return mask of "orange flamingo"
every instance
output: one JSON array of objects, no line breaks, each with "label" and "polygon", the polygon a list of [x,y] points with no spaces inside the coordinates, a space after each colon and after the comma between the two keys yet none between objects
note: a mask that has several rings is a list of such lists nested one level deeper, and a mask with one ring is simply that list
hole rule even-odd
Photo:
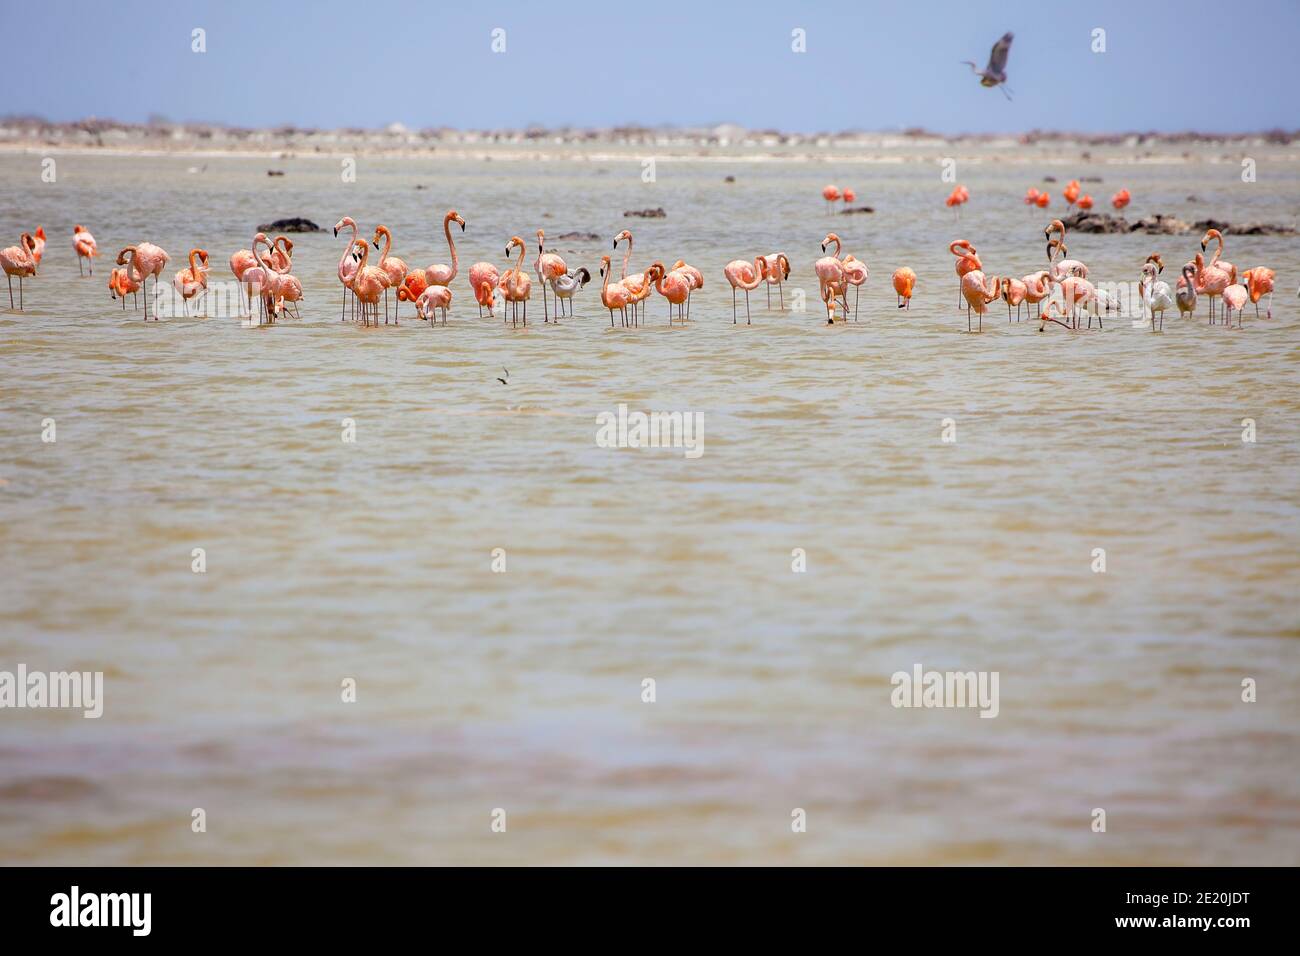
[{"label": "orange flamingo", "polygon": [[1067,203],[1067,209],[1072,208],[1079,197],[1080,191],[1080,183],[1076,180],[1071,180],[1064,189],[1062,194]]},{"label": "orange flamingo", "polygon": [[960,212],[960,207],[969,200],[969,191],[964,185],[956,185],[945,201],[945,205],[955,209],[959,218]]},{"label": "orange flamingo", "polygon": [[1214,299],[1222,294],[1225,289],[1232,283],[1228,272],[1214,265],[1206,265],[1203,254],[1199,252],[1195,256],[1193,261],[1196,277],[1196,290],[1199,294],[1203,294],[1207,297],[1210,324],[1214,324]]},{"label": "orange flamingo", "polygon": [[[127,265],[129,259],[132,278],[140,283],[144,292],[144,312],[146,322],[148,317],[149,295],[147,285],[147,278],[152,275],[155,282],[154,295],[157,299],[157,285],[159,277],[169,260],[169,256],[160,246],[147,242],[125,247],[117,257],[117,265]],[[157,317],[155,310],[155,322]]]},{"label": "orange flamingo", "polygon": [[479,307],[479,316],[482,317],[484,308],[487,308],[490,317],[494,317],[495,291],[499,284],[500,278],[499,272],[496,266],[489,262],[480,261],[472,265],[469,271],[469,279],[474,296]]},{"label": "orange flamingo", "polygon": [[1029,206],[1033,206],[1037,203],[1040,193],[1038,189],[1030,186],[1026,191],[1023,202]]},{"label": "orange flamingo", "polygon": [[35,256],[35,241],[31,233],[21,233],[19,245],[7,247],[0,251],[0,265],[6,275],[9,288],[10,308],[14,309],[12,286],[12,278],[16,276],[19,280],[19,301],[18,310],[23,312],[23,278],[27,276],[35,276],[37,267]]},{"label": "orange flamingo", "polygon": [[544,306],[544,323],[549,321],[547,309],[547,296],[546,291],[548,283],[553,283],[568,273],[568,268],[563,258],[557,254],[544,252],[544,229],[538,229],[536,234],[538,242],[538,256],[534,264],[534,270],[538,277],[543,292]]},{"label": "orange flamingo", "polygon": [[892,283],[896,293],[898,309],[910,309],[910,303],[917,278],[916,273],[909,267],[901,267],[892,274]]},{"label": "orange flamingo", "polygon": [[432,264],[425,269],[427,285],[436,285],[449,286],[458,273],[458,258],[450,227],[452,222],[457,222],[464,233],[466,225],[465,220],[454,210],[448,210],[443,219],[444,234],[449,247],[450,265],[439,263]]},{"label": "orange flamingo", "polygon": [[1111,201],[1113,206],[1116,210],[1120,210],[1126,207],[1131,202],[1131,194],[1126,188],[1120,190],[1112,197]]},{"label": "orange flamingo", "polygon": [[428,286],[424,270],[415,270],[406,275],[396,294],[397,302],[406,301],[416,303]]},{"label": "orange flamingo", "polygon": [[32,251],[33,256],[38,269],[42,258],[47,239],[43,226],[38,226],[34,234],[34,247]]},{"label": "orange flamingo", "polygon": [[99,255],[96,241],[89,231],[79,224],[74,226],[73,247],[78,257],[79,273],[82,274],[82,259],[86,260],[90,270],[89,274],[93,276],[93,258]]},{"label": "orange flamingo", "polygon": [[724,267],[724,274],[733,291],[733,324],[737,323],[736,308],[736,289],[744,290],[746,294],[747,325],[751,324],[749,301],[749,292],[756,288],[763,280],[763,275],[767,267],[764,256],[757,256],[752,264],[745,260],[733,260]]},{"label": "orange flamingo", "polygon": [[704,276],[698,268],[688,264],[683,260],[679,259],[674,264],[671,271],[682,274],[688,281],[690,288],[687,299],[686,314],[688,322],[690,315],[690,302],[694,291],[701,289],[704,285]]},{"label": "orange flamingo", "polygon": [[1086,194],[1078,198],[1078,205],[1081,210],[1091,210],[1094,205],[1094,200],[1090,195]]},{"label": "orange flamingo", "polygon": [[1242,278],[1248,289],[1250,301],[1255,305],[1255,314],[1258,319],[1258,304],[1263,295],[1268,295],[1269,301],[1266,314],[1267,318],[1271,319],[1271,302],[1274,289],[1275,271],[1266,267],[1255,267],[1242,273]]},{"label": "orange flamingo", "polygon": [[998,293],[999,281],[997,277],[986,277],[981,270],[976,269],[963,274],[961,281],[961,290],[967,304],[968,324],[968,333],[970,330],[970,313],[972,308],[979,318],[979,330],[982,331],[982,316],[988,309],[988,304],[996,298]]},{"label": "orange flamingo", "polygon": [[302,283],[297,277],[290,274],[290,265],[287,261],[287,257],[276,258],[274,245],[271,245],[272,253],[268,258],[259,257],[259,261],[267,271],[268,297],[272,304],[271,314],[273,318],[283,310],[286,303],[293,306],[293,317],[301,318],[297,305],[304,297]]},{"label": "orange flamingo", "polygon": [[982,264],[975,247],[967,240],[959,239],[950,243],[948,248],[951,254],[956,257],[955,268],[956,274],[959,281],[959,309],[963,301],[962,281],[968,273],[982,269]]},{"label": "orange flamingo", "polygon": [[834,203],[840,198],[840,190],[835,184],[827,184],[822,191],[822,195],[828,206],[828,210],[832,215],[834,212]]},{"label": "orange flamingo", "polygon": [[630,298],[628,291],[619,280],[611,283],[611,268],[609,255],[602,255],[601,260],[601,266],[600,271],[603,282],[601,292],[602,305],[610,311],[611,321],[611,328],[614,328],[613,311],[618,308],[622,314],[623,325],[627,326],[626,308]]},{"label": "orange flamingo", "polygon": [[198,248],[190,249],[188,258],[189,268],[180,270],[173,278],[172,287],[181,298],[183,310],[188,316],[188,301],[206,291],[209,255],[205,250]]},{"label": "orange flamingo", "polygon": [[[400,286],[406,275],[410,271],[405,261],[390,254],[392,243],[392,234],[388,227],[381,224],[376,227],[372,240],[375,250],[379,249],[378,241],[381,235],[385,237],[385,244],[379,259],[378,268],[385,273],[389,282],[389,287]],[[388,290],[386,286],[384,294],[384,301],[385,322],[388,322]]]},{"label": "orange flamingo", "polygon": [[667,300],[669,307],[669,325],[673,325],[673,305],[678,306],[678,316],[684,323],[686,319],[684,309],[691,290],[691,282],[683,272],[667,272],[662,262],[657,261],[652,264],[649,274],[653,274],[654,289]]},{"label": "orange flamingo", "polygon": [[1039,193],[1036,199],[1036,204],[1037,208],[1047,208],[1050,203],[1050,194],[1044,190],[1043,192]]},{"label": "orange flamingo", "polygon": [[125,268],[113,268],[110,272],[108,285],[112,299],[121,299],[123,311],[125,307],[125,297],[129,294],[134,296],[138,308],[138,293],[140,285],[129,276],[129,270]]},{"label": "orange flamingo", "polygon": [[501,276],[500,285],[505,301],[512,305],[512,326],[517,321],[519,304],[523,302],[523,323],[526,328],[526,316],[527,302],[531,293],[531,279],[522,269],[525,252],[525,242],[518,236],[513,236],[507,245],[505,254],[508,259],[512,249],[518,247],[518,260],[514,268],[508,270]]},{"label": "orange flamingo", "polygon": [[850,203],[854,202],[856,199],[856,193],[854,189],[846,187],[843,191],[841,197],[842,200],[845,205],[845,210],[847,211]]},{"label": "orange flamingo", "polygon": [[632,321],[635,326],[639,324],[638,304],[643,301],[648,295],[649,284],[644,273],[627,274],[628,265],[633,251],[633,236],[629,230],[623,230],[614,239],[614,246],[615,250],[620,241],[626,240],[627,246],[622,265],[622,273],[619,281],[629,292],[632,311]]}]

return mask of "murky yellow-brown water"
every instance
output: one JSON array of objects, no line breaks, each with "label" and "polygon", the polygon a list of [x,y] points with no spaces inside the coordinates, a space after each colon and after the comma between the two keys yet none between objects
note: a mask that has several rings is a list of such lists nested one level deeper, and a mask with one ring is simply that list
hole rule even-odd
[{"label": "murky yellow-brown water", "polygon": [[[1300,853],[1300,569],[1297,239],[1228,236],[1228,260],[1278,269],[1272,321],[1248,314],[1242,331],[1171,317],[1157,336],[1117,319],[1091,335],[990,318],[982,335],[965,335],[947,241],[972,238],[991,273],[1022,275],[1042,266],[1044,214],[1018,201],[1043,176],[1102,175],[1095,198],[1130,187],[1136,212],[1293,222],[1300,211],[1300,172],[1293,161],[1261,159],[1258,183],[1242,184],[1237,164],[1201,147],[1187,163],[1003,162],[988,154],[958,168],[974,199],[955,224],[933,158],[863,163],[658,161],[655,183],[643,183],[640,157],[548,161],[362,160],[355,183],[341,183],[338,160],[59,155],[57,183],[42,183],[39,154],[0,154],[3,244],[42,223],[52,242],[23,314],[0,311],[0,669],[104,670],[105,716],[91,721],[69,711],[0,710],[0,860],[11,863],[1294,863]],[[105,281],[115,251],[147,238],[172,253],[171,276],[192,244],[211,250],[216,280],[259,222],[290,215],[392,226],[396,253],[419,265],[446,260],[440,216],[453,206],[467,218],[460,263],[498,262],[511,233],[594,231],[600,241],[555,243],[570,264],[595,268],[620,228],[636,233],[636,266],[683,257],[706,272],[689,327],[669,330],[657,297],[641,330],[611,329],[594,284],[577,297],[577,317],[547,326],[535,301],[527,331],[479,317],[461,277],[447,328],[418,324],[367,330],[339,321],[338,241],[328,232],[298,237],[294,268],[308,290],[302,319],[250,330],[231,318],[151,321],[110,301]],[[780,248],[794,262],[789,291],[815,288],[811,265],[831,224],[872,270],[859,324],[827,328],[817,310],[780,316],[753,295],[753,325],[732,326],[724,262]],[[1000,715],[891,707],[891,673],[924,668],[1000,672]],[[597,447],[595,416],[618,407],[703,413],[705,453]],[[1075,236],[1069,249],[1102,279],[1128,280],[1153,249],[1175,266],[1196,251],[1196,237]],[[830,220],[816,195],[826,180],[854,186],[876,214]],[[93,279],[79,279],[68,241],[74,222],[91,228],[104,251]],[[905,263],[921,276],[913,309],[899,314],[887,277]],[[622,209],[664,206],[666,220],[624,220]],[[791,809],[807,810],[808,833],[791,833]],[[1241,702],[1243,678],[1258,682],[1258,702]],[[1093,808],[1107,810],[1107,833],[1091,832]],[[490,831],[492,809],[507,810],[507,832]],[[192,549],[206,550],[207,573],[191,573]],[[208,832],[191,833],[191,810],[202,807]],[[940,442],[942,419],[955,420],[956,443]],[[806,550],[807,573],[792,573],[792,550]],[[642,703],[642,679],[656,680],[656,703]],[[357,702],[341,702],[343,679],[356,680]],[[492,573],[494,548],[506,549],[507,572]],[[1105,548],[1107,573],[1093,573],[1093,549]]]}]

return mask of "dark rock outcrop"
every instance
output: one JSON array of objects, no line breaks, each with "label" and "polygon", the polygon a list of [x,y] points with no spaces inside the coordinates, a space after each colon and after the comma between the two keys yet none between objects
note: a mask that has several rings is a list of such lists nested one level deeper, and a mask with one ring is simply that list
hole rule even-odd
[{"label": "dark rock outcrop", "polygon": [[303,218],[285,218],[257,226],[257,231],[268,233],[300,233],[320,231],[320,227],[310,220]]},{"label": "dark rock outcrop", "polygon": [[623,212],[624,217],[653,218],[666,218],[666,211],[661,207],[653,209],[629,210]]}]

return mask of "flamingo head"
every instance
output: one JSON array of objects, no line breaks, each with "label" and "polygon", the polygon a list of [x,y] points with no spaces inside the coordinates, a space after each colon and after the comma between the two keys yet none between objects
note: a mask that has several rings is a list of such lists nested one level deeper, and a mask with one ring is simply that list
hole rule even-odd
[{"label": "flamingo head", "polygon": [[632,236],[629,230],[623,230],[613,239],[613,247],[616,248],[620,240],[627,240],[631,242]]},{"label": "flamingo head", "polygon": [[119,265],[126,265],[128,260],[128,252],[133,259],[137,247],[133,246],[128,246],[120,251],[116,259],[116,263]]},{"label": "flamingo head", "polygon": [[466,225],[464,218],[460,216],[458,212],[454,210],[449,210],[444,221],[449,222],[453,221],[459,224],[463,233]]},{"label": "flamingo head", "polygon": [[84,231],[84,227],[79,224],[74,226],[74,235],[78,234]]},{"label": "flamingo head", "polygon": [[509,257],[513,248],[517,246],[522,249],[524,246],[523,240],[517,236],[513,236],[509,241],[505,253],[507,257]]},{"label": "flamingo head", "polygon": [[356,222],[350,217],[344,217],[335,224],[333,231],[336,238],[340,230],[346,227],[350,227],[356,230],[357,226]]},{"label": "flamingo head", "polygon": [[610,261],[610,255],[603,255],[601,258],[601,264],[599,272],[603,279],[609,267]]}]

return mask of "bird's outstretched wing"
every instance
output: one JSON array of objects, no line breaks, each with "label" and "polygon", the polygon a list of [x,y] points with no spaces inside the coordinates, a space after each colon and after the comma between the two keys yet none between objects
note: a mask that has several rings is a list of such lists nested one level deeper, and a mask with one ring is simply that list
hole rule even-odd
[{"label": "bird's outstretched wing", "polygon": [[994,44],[991,50],[988,66],[986,72],[993,75],[1004,76],[1010,49],[1014,36],[1012,32],[1007,32]]}]

